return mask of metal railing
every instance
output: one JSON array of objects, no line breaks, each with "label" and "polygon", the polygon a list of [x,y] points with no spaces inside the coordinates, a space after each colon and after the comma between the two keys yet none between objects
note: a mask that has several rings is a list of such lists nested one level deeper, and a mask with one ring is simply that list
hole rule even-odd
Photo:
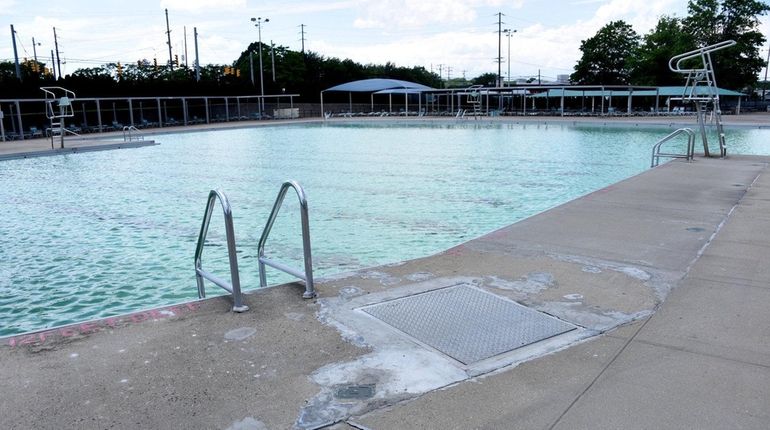
[{"label": "metal railing", "polygon": [[[661,157],[670,158],[682,158],[691,161],[694,156],[694,151],[695,133],[692,129],[686,128],[680,128],[658,141],[653,147],[652,151],[651,168],[658,166]],[[687,149],[685,154],[675,153],[665,153],[661,152],[661,146],[665,143],[682,134],[687,134],[688,141],[687,142]]]},{"label": "metal railing", "polygon": [[[235,312],[246,312],[249,308],[243,302],[241,291],[236,251],[234,230],[233,226],[231,206],[225,194],[217,190],[211,190],[208,200],[201,228],[195,253],[195,269],[199,298],[205,298],[205,291],[204,278],[210,281],[231,293],[233,298],[233,306],[232,310]],[[206,271],[202,267],[202,263],[201,259],[204,246],[213,209],[217,199],[221,202],[224,215],[226,233],[227,249],[228,253],[232,284]]]},{"label": "metal railing", "polygon": [[[305,281],[305,291],[302,298],[311,298],[315,297],[313,277],[307,201],[304,189],[295,181],[288,181],[283,183],[281,187],[269,217],[259,241],[258,248],[258,258],[260,281],[260,286],[263,288],[267,286],[265,267],[266,265],[282,271]],[[293,188],[296,192],[300,203],[301,221],[304,261],[304,273],[279,262],[271,260],[265,256],[264,250],[265,244],[275,221],[286,194],[289,188]]]},{"label": "metal railing", "polygon": [[[123,132],[123,136],[124,142],[128,142],[136,140],[144,140],[144,137],[141,131],[134,126],[124,126],[122,130]],[[135,136],[131,133],[136,133]]]},{"label": "metal railing", "polygon": [[[701,137],[704,147],[704,156],[710,156],[705,125],[708,105],[712,105],[712,114],[716,126],[720,152],[720,157],[725,157],[727,153],[725,135],[721,117],[719,90],[716,80],[711,53],[736,45],[735,40],[726,40],[721,42],[703,47],[674,56],[669,61],[669,67],[671,71],[686,75],[686,81],[681,97],[671,98],[671,100],[689,101],[695,104]],[[689,68],[685,63],[689,61],[691,65],[696,64],[699,59],[700,64]]]}]

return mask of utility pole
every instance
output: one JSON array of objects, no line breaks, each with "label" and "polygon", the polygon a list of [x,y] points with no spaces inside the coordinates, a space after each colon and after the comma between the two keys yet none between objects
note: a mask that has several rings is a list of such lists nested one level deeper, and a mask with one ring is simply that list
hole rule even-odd
[{"label": "utility pole", "polygon": [[55,51],[51,50],[51,71],[55,81],[56,79],[57,81],[57,76],[54,58],[54,52]]},{"label": "utility pole", "polygon": [[765,64],[765,81],[762,85],[762,101],[765,101],[765,91],[767,91],[767,68],[770,67],[770,47],[768,47],[767,50],[767,61]]},{"label": "utility pole", "polygon": [[253,18],[252,16],[251,20],[258,29],[259,62],[260,88],[260,93],[262,97],[260,100],[260,114],[264,108],[264,91],[263,70],[262,53],[263,49],[261,39],[261,25],[264,23],[269,22],[269,18],[261,18],[263,17]]},{"label": "utility pole", "polygon": [[517,32],[517,30],[507,29],[505,29],[504,32],[506,35],[508,39],[508,48],[507,67],[508,65],[507,78],[508,84],[510,87],[511,81],[510,63],[511,61],[510,46],[512,35]]},{"label": "utility pole", "polygon": [[306,25],[304,24],[300,24],[301,30],[301,51],[304,56],[305,50],[305,29]]},{"label": "utility pole", "polygon": [[186,26],[183,27],[184,39],[184,56],[185,66],[187,69],[188,65],[188,54],[187,43]]},{"label": "utility pole", "polygon": [[498,66],[497,83],[497,87],[503,86],[501,84],[502,80],[501,69],[502,58],[501,53],[501,49],[502,27],[502,18],[503,14],[500,12],[497,13],[498,17],[498,53],[497,60]]},{"label": "utility pole", "polygon": [[[54,39],[55,43],[56,59],[56,63],[58,70],[58,76],[57,80],[62,78],[61,67],[60,55],[58,47],[58,41],[55,27],[53,27]],[[53,64],[52,67],[53,69]]]},{"label": "utility pole", "polygon": [[170,68],[173,69],[173,65],[172,48],[170,36],[171,33],[169,25],[168,11],[169,10],[165,9],[165,14],[167,29],[167,41],[169,53],[169,63],[168,63]]},{"label": "utility pole", "polygon": [[195,57],[195,61],[196,81],[199,82],[200,80],[200,64],[198,50],[198,38],[197,27],[194,27],[194,37]]},{"label": "utility pole", "polygon": [[274,82],[276,81],[275,68],[275,67],[274,44],[272,40],[270,41],[271,45],[271,55],[272,75],[272,81]]},{"label": "utility pole", "polygon": [[40,46],[40,45],[39,41],[37,44],[34,37],[32,37],[32,41],[34,58],[35,64],[39,63],[38,62],[38,59],[36,51],[36,46]]},{"label": "utility pole", "polygon": [[255,86],[254,68],[253,63],[253,50],[249,50],[250,73],[251,81],[253,86]]},{"label": "utility pole", "polygon": [[14,27],[11,23],[10,27],[12,36],[13,50],[14,50],[15,66],[15,70],[17,79],[22,80],[19,61],[18,56],[16,42],[16,33],[14,29]]},{"label": "utility pole", "polygon": [[449,66],[447,66],[447,81],[451,80],[451,74],[452,68]]}]

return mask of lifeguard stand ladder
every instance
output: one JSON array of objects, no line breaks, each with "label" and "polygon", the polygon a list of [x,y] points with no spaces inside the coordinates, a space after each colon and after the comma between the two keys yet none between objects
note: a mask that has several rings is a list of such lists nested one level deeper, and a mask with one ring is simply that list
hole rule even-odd
[{"label": "lifeguard stand ladder", "polygon": [[[721,116],[718,88],[715,77],[711,53],[737,44],[734,40],[728,40],[707,46],[672,57],[669,62],[669,68],[675,72],[685,74],[687,78],[681,97],[672,98],[672,100],[680,100],[684,102],[693,102],[695,106],[705,154],[706,158],[710,156],[705,126],[707,109],[711,105],[719,141],[720,157],[726,157],[726,145],[724,131]],[[700,66],[696,63],[700,58]]]},{"label": "lifeguard stand ladder", "polygon": [[60,137],[60,148],[64,148],[64,136],[67,131],[65,127],[64,118],[73,117],[74,113],[72,102],[76,97],[75,93],[62,87],[41,87],[40,89],[45,93],[46,115],[50,122],[50,130],[52,150],[54,146],[55,137]]},{"label": "lifeguard stand ladder", "polygon": [[472,105],[473,111],[474,119],[478,120],[481,113],[481,96],[480,89],[484,87],[481,85],[473,85],[467,89],[468,93],[467,98],[467,102]]}]

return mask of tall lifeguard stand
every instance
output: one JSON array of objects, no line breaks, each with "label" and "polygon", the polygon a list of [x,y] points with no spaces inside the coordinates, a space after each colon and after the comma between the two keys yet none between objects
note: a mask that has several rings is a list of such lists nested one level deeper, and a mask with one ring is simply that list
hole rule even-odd
[{"label": "tall lifeguard stand", "polygon": [[675,72],[685,74],[687,78],[682,96],[671,99],[694,103],[704,148],[704,153],[706,157],[710,156],[705,126],[707,109],[711,106],[713,119],[717,130],[721,158],[726,156],[726,145],[719,100],[719,89],[717,85],[711,57],[711,53],[737,44],[733,39],[721,42],[694,50],[672,57],[669,62],[669,68]]},{"label": "tall lifeguard stand", "polygon": [[56,137],[60,137],[60,148],[64,149],[64,136],[66,132],[64,118],[74,117],[74,111],[72,102],[76,97],[75,93],[62,87],[41,87],[40,89],[45,93],[46,115],[50,122],[51,145],[53,150]]}]

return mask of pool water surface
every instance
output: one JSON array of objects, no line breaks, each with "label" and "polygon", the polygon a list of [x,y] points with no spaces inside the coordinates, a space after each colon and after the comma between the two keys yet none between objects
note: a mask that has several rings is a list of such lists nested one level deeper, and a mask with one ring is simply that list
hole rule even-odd
[{"label": "pool water surface", "polygon": [[[158,135],[159,146],[4,161],[0,163],[0,218],[0,336],[4,336],[181,302],[197,298],[193,257],[208,193],[215,187],[227,194],[232,204],[242,288],[249,290],[259,286],[256,255],[259,237],[282,181],[293,179],[303,185],[308,197],[315,278],[430,255],[649,169],[651,146],[671,129],[494,124],[485,126],[470,121],[456,124],[323,125],[311,124]],[[302,251],[298,202],[290,190],[266,247],[267,255],[300,268]],[[221,210],[216,206],[202,260],[204,268],[223,277],[229,278]],[[728,132],[731,153],[770,154],[768,130],[736,129]],[[289,281],[290,277],[268,268],[267,277],[270,284]],[[225,292],[207,282],[209,295]]]}]

